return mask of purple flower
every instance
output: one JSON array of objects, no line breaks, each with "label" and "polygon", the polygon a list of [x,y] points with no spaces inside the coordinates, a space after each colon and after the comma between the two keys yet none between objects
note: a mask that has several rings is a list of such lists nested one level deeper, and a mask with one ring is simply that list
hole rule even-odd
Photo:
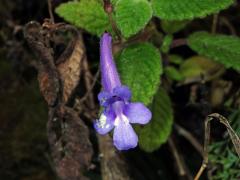
[{"label": "purple flower", "polygon": [[98,94],[98,98],[101,106],[103,107],[103,111],[98,119],[94,122],[94,126],[97,132],[103,135],[109,132],[114,128],[113,137],[114,144],[118,150],[127,150],[136,147],[138,142],[138,138],[135,132],[130,123],[146,124],[151,120],[152,115],[148,108],[141,103],[130,103],[131,93],[130,89],[126,86],[122,85],[112,56],[111,43],[111,37],[109,33],[104,33],[101,39],[100,46],[100,60],[102,80],[103,91]]}]

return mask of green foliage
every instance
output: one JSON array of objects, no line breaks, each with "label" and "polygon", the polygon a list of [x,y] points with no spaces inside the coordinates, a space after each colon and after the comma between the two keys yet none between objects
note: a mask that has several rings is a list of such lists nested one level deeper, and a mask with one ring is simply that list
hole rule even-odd
[{"label": "green foliage", "polygon": [[[212,170],[214,171],[212,177],[213,180],[236,180],[240,179],[240,170],[239,172],[240,167],[240,163],[238,155],[236,154],[232,144],[228,137],[230,136],[225,136],[225,137],[222,141],[214,143],[210,146],[209,160],[211,164],[211,166],[210,173]],[[236,132],[240,132],[240,112],[239,110],[235,110],[231,115],[229,119],[233,128]]]},{"label": "green foliage", "polygon": [[189,78],[196,79],[197,77],[202,78],[204,78],[204,80],[209,80],[214,78],[220,74],[222,73],[222,66],[219,64],[205,57],[199,56],[193,56],[184,61],[180,66],[180,72],[184,79],[185,78]]},{"label": "green foliage", "polygon": [[172,43],[173,37],[172,35],[166,35],[163,40],[162,46],[161,47],[161,51],[164,53],[168,53],[169,50]]},{"label": "green foliage", "polygon": [[82,28],[91,33],[100,36],[105,30],[111,31],[111,26],[107,15],[104,11],[103,6],[100,2],[101,1],[93,0],[81,0],[78,2],[71,2],[63,3],[59,6],[56,9],[56,13],[67,21],[75,25],[80,28]]},{"label": "green foliage", "polygon": [[189,21],[172,21],[162,20],[161,22],[161,26],[164,32],[170,34],[176,33],[177,32],[181,30],[186,26]]},{"label": "green foliage", "polygon": [[191,19],[199,17],[204,17],[210,14],[216,13],[221,10],[226,8],[231,5],[234,1],[232,0],[200,0],[202,1],[196,0],[152,0],[152,4],[153,10],[155,15],[160,18],[166,20],[184,20]]},{"label": "green foliage", "polygon": [[240,70],[240,39],[236,37],[223,35],[216,35],[210,34],[206,32],[196,32],[191,35],[188,39],[189,46],[195,51],[201,55],[203,55],[223,64],[227,68],[231,67],[236,70]]},{"label": "green foliage", "polygon": [[160,75],[162,74],[162,70],[161,57],[159,52],[152,44],[146,43],[142,43],[136,44],[130,46],[123,50],[118,59],[117,63],[119,72],[120,72],[122,82],[130,87],[132,91],[133,95],[133,101],[138,101],[142,102],[147,105],[151,102],[152,98],[156,92],[158,87],[160,83]]},{"label": "green foliage", "polygon": [[169,62],[172,64],[179,65],[183,63],[183,58],[181,56],[174,54],[170,54],[168,57]]},{"label": "green foliage", "polygon": [[164,143],[165,143],[169,136],[171,132],[173,121],[173,111],[170,98],[166,92],[163,88],[160,88],[155,96],[150,108],[152,112],[152,119],[149,124],[148,124],[143,127],[137,126],[136,129],[139,136],[139,142],[140,148],[141,148],[147,152],[151,152],[157,149]]},{"label": "green foliage", "polygon": [[176,81],[181,81],[183,78],[182,74],[173,66],[167,66],[164,70],[164,72],[168,78],[169,78]]},{"label": "green foliage", "polygon": [[110,0],[113,6],[115,6],[118,1],[119,0]]},{"label": "green foliage", "polygon": [[139,30],[143,29],[150,19],[151,19],[152,15],[152,9],[150,3],[146,0],[118,0],[115,7],[116,15],[116,22],[118,27],[121,31],[122,33],[125,37],[129,37],[132,35],[136,34]]}]

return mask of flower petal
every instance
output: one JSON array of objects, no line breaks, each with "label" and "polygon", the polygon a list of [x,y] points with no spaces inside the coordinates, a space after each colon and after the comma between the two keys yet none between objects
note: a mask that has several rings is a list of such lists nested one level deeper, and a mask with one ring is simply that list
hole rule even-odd
[{"label": "flower petal", "polygon": [[101,106],[105,107],[109,105],[109,101],[112,96],[112,94],[105,91],[103,91],[98,94],[98,99],[100,103]]},{"label": "flower petal", "polygon": [[136,147],[138,142],[138,138],[131,125],[130,126],[129,122],[122,121],[121,118],[117,126],[115,126],[113,137],[114,144],[118,150],[128,150],[128,149]]},{"label": "flower petal", "polygon": [[151,112],[144,104],[140,103],[130,103],[126,105],[125,105],[124,109],[124,113],[127,117],[128,118],[130,123],[146,124],[150,121],[152,117],[152,113]]},{"label": "flower petal", "polygon": [[112,130],[114,126],[114,120],[115,116],[113,112],[109,111],[108,113],[102,113],[99,119],[95,120],[94,125],[94,127],[98,133],[102,135],[106,134]]},{"label": "flower petal", "polygon": [[101,76],[102,80],[101,80],[103,87],[104,90],[108,92],[112,92],[115,87],[120,86],[121,86],[120,78],[119,77],[115,63],[113,59],[112,52],[112,46],[111,41],[112,43],[112,38],[110,34],[108,33],[104,33],[101,38],[100,45],[100,62]]},{"label": "flower petal", "polygon": [[121,87],[117,87],[113,89],[113,94],[114,94],[119,97],[126,101],[129,101],[131,98],[131,93],[130,89],[126,86],[119,86]]}]

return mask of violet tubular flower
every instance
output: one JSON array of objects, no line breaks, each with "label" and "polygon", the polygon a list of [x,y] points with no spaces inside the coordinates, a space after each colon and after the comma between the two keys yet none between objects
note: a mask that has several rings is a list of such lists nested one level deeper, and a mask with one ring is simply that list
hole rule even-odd
[{"label": "violet tubular flower", "polygon": [[98,99],[103,110],[99,118],[94,123],[94,127],[98,133],[103,135],[109,132],[114,128],[113,135],[113,140],[114,144],[118,150],[127,150],[136,147],[138,143],[138,138],[135,132],[130,123],[146,124],[151,120],[152,115],[148,108],[143,105],[143,104],[138,102],[134,103],[131,102],[131,93],[130,89],[126,86],[122,85],[112,56],[111,39],[112,41],[110,34],[104,33],[101,39],[100,44],[100,58],[101,78],[101,82],[103,87],[103,91],[98,94]]}]

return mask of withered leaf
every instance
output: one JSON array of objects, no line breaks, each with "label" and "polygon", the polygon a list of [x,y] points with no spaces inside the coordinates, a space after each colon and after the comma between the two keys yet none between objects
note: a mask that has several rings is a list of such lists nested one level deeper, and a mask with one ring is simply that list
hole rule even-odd
[{"label": "withered leaf", "polygon": [[64,180],[79,180],[88,179],[82,173],[87,170],[90,166],[91,160],[93,154],[93,150],[89,138],[89,133],[88,129],[81,119],[79,118],[77,113],[73,110],[65,106],[62,106],[55,109],[50,110],[50,113],[48,125],[48,134],[50,146],[57,173],[60,178]]},{"label": "withered leaf", "polygon": [[50,107],[55,105],[60,91],[60,87],[57,69],[56,68],[54,62],[52,49],[51,49],[49,44],[48,35],[47,37],[48,32],[47,30],[42,28],[40,24],[36,22],[29,22],[25,27],[24,31],[24,35],[29,45],[32,49],[35,54],[39,59],[38,74],[39,83],[41,92]]},{"label": "withered leaf", "polygon": [[57,66],[63,86],[63,103],[67,103],[78,84],[80,78],[81,70],[81,66],[83,58],[85,58],[85,48],[84,46],[82,37],[80,33],[74,28],[67,26],[66,25],[66,30],[70,30],[73,31],[74,35],[73,40],[71,41],[66,49],[62,55],[58,58],[57,62],[60,62]]}]

